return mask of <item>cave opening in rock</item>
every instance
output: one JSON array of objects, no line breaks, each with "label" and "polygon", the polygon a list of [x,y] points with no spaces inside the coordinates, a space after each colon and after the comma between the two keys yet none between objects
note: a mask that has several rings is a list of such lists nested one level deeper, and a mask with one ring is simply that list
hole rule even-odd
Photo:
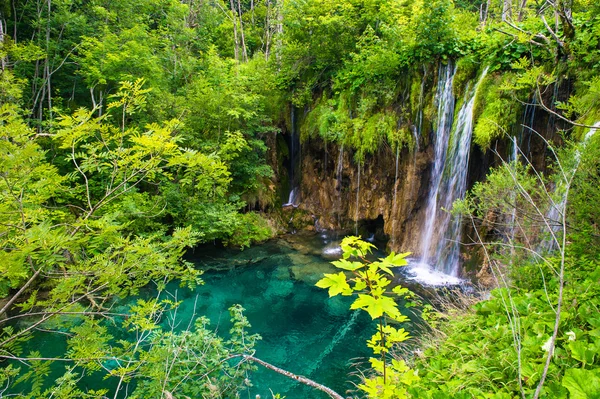
[{"label": "cave opening in rock", "polygon": [[376,243],[376,245],[381,246],[381,244],[385,244],[389,240],[389,236],[385,232],[385,222],[383,216],[379,215],[376,219],[364,219],[359,222],[358,232],[360,236],[364,239],[370,242]]}]

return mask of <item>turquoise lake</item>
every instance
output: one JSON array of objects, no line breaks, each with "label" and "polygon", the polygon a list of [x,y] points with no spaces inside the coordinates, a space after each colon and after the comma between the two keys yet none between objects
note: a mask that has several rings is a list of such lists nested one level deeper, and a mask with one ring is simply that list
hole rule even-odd
[{"label": "turquoise lake", "polygon": [[[162,296],[175,297],[182,302],[176,312],[176,329],[185,329],[191,320],[204,315],[211,320],[211,328],[226,338],[230,327],[228,307],[239,303],[246,309],[245,315],[252,326],[249,332],[259,334],[263,337],[256,346],[256,357],[296,374],[305,376],[330,387],[343,395],[352,391],[360,379],[351,373],[358,371],[357,365],[364,369],[370,353],[365,342],[375,332],[375,325],[366,313],[349,310],[352,297],[329,297],[326,290],[315,287],[315,283],[326,273],[337,271],[329,262],[339,252],[335,245],[336,241],[326,234],[297,234],[268,242],[243,251],[222,249],[212,246],[203,246],[187,256],[187,260],[206,271],[202,277],[205,283],[194,290],[182,288],[175,282],[168,285]],[[254,386],[239,393],[242,398],[271,398],[270,390],[289,399],[316,398],[328,398],[327,395],[259,366],[258,370],[248,376]],[[28,343],[30,350],[39,349],[44,356],[62,356],[66,349],[64,337],[59,334],[41,334]],[[110,381],[97,379],[90,376],[79,382],[86,388],[115,388]],[[48,377],[49,383],[62,374],[63,368],[58,365]],[[140,292],[140,297],[153,297],[157,294],[151,287]],[[132,298],[117,304],[115,311],[131,302]],[[164,330],[170,327],[165,316]],[[411,324],[403,326],[410,330]]]},{"label": "turquoise lake", "polygon": [[[204,274],[205,285],[192,293],[186,303],[193,304],[193,295],[199,294],[197,313],[206,315],[215,323],[229,326],[228,307],[235,303],[241,304],[246,310],[245,314],[252,326],[252,331],[263,336],[255,348],[257,357],[296,374],[303,375],[332,388],[343,394],[349,389],[354,389],[351,381],[358,382],[357,378],[352,379],[348,374],[356,369],[354,363],[366,360],[371,354],[364,343],[374,333],[374,326],[367,313],[348,310],[353,298],[345,297],[329,298],[327,291],[314,286],[324,273],[335,272],[335,268],[322,255],[323,248],[330,242],[326,236],[309,235],[305,236],[292,236],[285,240],[276,240],[241,252],[223,251],[212,252],[208,257],[204,252],[191,259],[201,268],[221,267],[225,264],[233,265],[234,269],[228,271],[208,272]],[[272,398],[269,389],[290,399],[301,398],[328,398],[328,396],[262,367],[250,377],[254,386],[240,396],[254,398],[258,393],[263,398]]]}]

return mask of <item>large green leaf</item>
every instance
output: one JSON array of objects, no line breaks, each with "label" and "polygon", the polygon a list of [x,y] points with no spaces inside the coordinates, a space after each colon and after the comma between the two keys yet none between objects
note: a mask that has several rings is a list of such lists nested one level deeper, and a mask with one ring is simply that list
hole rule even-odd
[{"label": "large green leaf", "polygon": [[395,302],[392,298],[384,296],[375,297],[370,295],[359,294],[357,299],[351,304],[351,309],[362,309],[368,312],[372,319],[380,318],[385,313],[394,318],[399,317],[399,311]]},{"label": "large green leaf", "polygon": [[570,396],[571,399],[600,399],[600,371],[597,369],[593,370],[577,369],[568,369],[566,372],[562,382],[562,385],[569,390]]},{"label": "large green leaf", "polygon": [[330,297],[340,294],[345,295],[351,295],[352,291],[349,285],[343,272],[340,272],[336,274],[325,274],[325,277],[318,281],[315,285],[321,288],[329,288],[328,292]]}]

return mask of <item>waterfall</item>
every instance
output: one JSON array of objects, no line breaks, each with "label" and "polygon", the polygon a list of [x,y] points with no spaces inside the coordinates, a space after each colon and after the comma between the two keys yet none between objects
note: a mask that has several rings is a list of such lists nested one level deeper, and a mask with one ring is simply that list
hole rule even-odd
[{"label": "waterfall", "polygon": [[531,148],[531,138],[533,130],[533,124],[534,124],[537,105],[535,95],[530,102],[526,105],[523,116],[522,127],[519,136],[520,147],[522,148],[523,152],[527,157],[530,152]]},{"label": "waterfall", "polygon": [[460,217],[452,218],[446,210],[451,210],[454,200],[463,199],[467,188],[467,177],[473,125],[473,112],[478,89],[487,74],[488,69],[486,66],[474,88],[466,94],[465,101],[458,114],[456,127],[450,141],[444,176],[444,187],[440,195],[444,219],[450,219],[446,221],[447,228],[441,228],[441,232],[445,230],[444,239],[438,242],[436,251],[437,269],[457,277],[459,262],[461,229],[462,221]]},{"label": "waterfall", "polygon": [[516,135],[515,137],[514,135],[512,138],[512,150],[509,156],[508,161],[509,163],[512,162],[518,161],[518,154],[519,148]]},{"label": "waterfall", "polygon": [[[343,174],[343,164],[344,148],[344,144],[342,143],[339,149],[338,159],[336,167],[336,181],[337,201],[337,205],[335,211],[337,214],[337,220],[338,228],[342,227],[341,226],[342,202],[342,198],[343,180],[342,182]],[[338,238],[337,233],[336,234],[336,238]]]},{"label": "waterfall", "polygon": [[396,227],[397,222],[394,216],[397,212],[396,207],[397,209],[397,188],[398,182],[399,166],[399,162],[400,146],[398,142],[396,145],[395,174],[394,183],[393,204],[390,219],[392,222],[392,237],[391,237],[393,246],[395,244],[396,236]]},{"label": "waterfall", "polygon": [[454,66],[451,64],[447,66],[441,66],[439,70],[437,92],[436,91],[437,113],[436,127],[433,140],[434,156],[430,180],[430,188],[426,199],[425,222],[422,230],[420,251],[422,256],[422,263],[428,263],[433,240],[433,236],[437,210],[437,200],[445,162],[449,135],[451,130],[454,107],[454,98],[452,90],[452,86],[455,70]]},{"label": "waterfall", "polygon": [[460,248],[461,218],[451,218],[447,210],[451,208],[454,201],[463,198],[466,191],[470,148],[473,129],[473,111],[478,89],[487,73],[487,67],[483,72],[473,88],[467,88],[464,102],[458,114],[455,128],[452,130],[452,114],[454,106],[454,100],[452,96],[452,81],[453,69],[450,65],[446,70],[440,69],[440,81],[437,94],[438,104],[438,121],[434,144],[435,155],[430,188],[427,200],[426,216],[421,243],[422,263],[433,266],[437,270],[453,276],[458,275],[458,268]]},{"label": "waterfall", "polygon": [[[506,226],[505,231],[505,237],[511,244],[514,240],[515,234],[515,224],[517,213],[517,208],[513,207],[510,218]],[[512,146],[511,151],[508,155],[507,159],[507,163],[512,167],[516,168],[518,163],[518,159],[519,149],[517,136],[516,135],[512,137]],[[514,190],[510,195],[510,202],[515,205],[516,202],[516,194],[517,194]]]},{"label": "waterfall", "polygon": [[296,127],[295,107],[291,106],[290,117],[290,122],[291,126],[290,133],[290,151],[289,156],[290,160],[289,175],[289,180],[290,190],[287,203],[283,204],[283,207],[293,206],[298,207],[299,194],[300,190],[299,191],[300,182],[298,173],[300,158],[300,141]]},{"label": "waterfall", "polygon": [[[562,214],[566,211],[567,199],[566,187],[560,183],[564,183],[564,176],[556,186],[554,192],[555,196],[559,197],[558,201],[552,201],[550,208],[545,214],[545,218],[549,227],[548,235],[540,244],[539,249],[543,252],[552,252],[558,247],[554,237],[558,238],[557,233],[559,233],[562,227]],[[575,151],[575,164],[569,172],[565,171],[566,175],[566,178],[570,179],[576,172],[580,162],[581,152],[586,147],[588,142],[600,127],[600,121],[594,124],[592,128],[588,131],[580,145],[580,148]]]},{"label": "waterfall", "polygon": [[338,156],[338,161],[336,167],[336,189],[338,192],[338,196],[341,197],[342,187],[342,182],[343,162],[344,146],[345,145],[341,144]]},{"label": "waterfall", "polygon": [[415,141],[414,148],[414,153],[416,154],[419,150],[419,144],[420,130],[414,125],[412,125],[411,128],[412,133]]}]

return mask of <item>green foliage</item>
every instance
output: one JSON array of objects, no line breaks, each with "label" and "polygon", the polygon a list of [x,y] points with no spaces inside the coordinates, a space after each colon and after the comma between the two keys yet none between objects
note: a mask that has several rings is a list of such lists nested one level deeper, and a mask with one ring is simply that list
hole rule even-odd
[{"label": "green foliage", "polygon": [[473,56],[467,56],[459,59],[456,64],[456,71],[454,76],[453,85],[453,90],[455,98],[462,98],[467,87],[468,82],[476,78],[479,67]]},{"label": "green foliage", "polygon": [[[455,210],[471,217],[485,246],[487,265],[503,283],[504,288],[493,290],[490,298],[475,305],[473,310],[455,316],[441,326],[444,338],[432,344],[416,364],[422,378],[412,394],[426,392],[430,398],[456,397],[463,394],[467,397],[531,397],[540,383],[548,355],[550,359],[546,380],[541,391],[541,398],[597,397],[597,377],[600,366],[600,339],[598,335],[598,321],[600,264],[596,261],[595,228],[590,225],[594,212],[586,205],[597,201],[598,193],[585,182],[594,182],[597,171],[597,137],[590,133],[582,143],[571,145],[557,153],[555,175],[545,176],[519,163],[505,164],[493,170],[484,182],[476,184],[464,201],[457,203]],[[558,215],[553,216],[553,204],[559,204]],[[562,307],[559,321],[556,314],[559,301]],[[554,236],[559,245],[547,245]],[[557,335],[554,344],[552,338],[555,330]],[[565,212],[565,224],[560,213]],[[461,358],[459,363],[451,359]]]},{"label": "green foliage", "polygon": [[[1,7],[5,28],[0,50],[0,223],[4,228],[0,237],[0,296],[8,298],[32,279],[13,308],[45,314],[103,309],[111,297],[135,295],[146,284],[178,279],[190,286],[199,283],[199,272],[180,259],[186,248],[200,241],[219,240],[241,248],[270,237],[274,232],[263,211],[277,203],[268,144],[284,124],[290,104],[309,112],[298,119],[303,140],[317,137],[352,149],[359,163],[386,145],[394,150],[415,145],[411,129],[418,124],[425,138],[433,112],[432,85],[439,62],[457,61],[453,92],[459,98],[482,64],[492,66],[476,100],[474,141],[485,150],[517,126],[523,103],[559,87],[559,98],[545,104],[567,117],[589,125],[598,121],[600,44],[599,4],[591,0],[556,3],[571,8],[566,14],[548,4],[541,8],[532,2],[512,2],[510,24],[502,21],[502,2],[465,1],[315,0],[284,2],[241,2],[236,14],[238,39],[233,36],[234,21],[226,3],[159,0],[80,2],[56,0],[51,2],[3,1]],[[503,241],[494,239],[495,261],[513,266],[507,273],[522,290],[514,292],[516,298],[527,297],[534,312],[526,322],[538,334],[546,333],[548,309],[540,300],[542,289],[555,296],[554,262],[538,263],[524,250],[505,251],[507,241],[524,243],[526,235],[538,244],[549,236],[534,217],[551,210],[542,188],[556,184],[557,177],[534,180],[531,170],[514,165],[495,169],[462,203],[462,211],[479,220],[486,240],[503,234]],[[49,362],[31,361],[29,370],[6,367],[0,375],[0,385],[16,378],[36,397],[101,397],[105,391],[81,391],[76,384],[80,371],[104,370],[107,360],[87,361],[83,356],[99,359],[107,347],[118,348],[132,360],[143,354],[161,362],[181,356],[170,348],[191,341],[212,343],[209,359],[196,353],[185,361],[216,364],[227,352],[201,321],[190,335],[161,332],[152,315],[175,304],[139,303],[126,327],[150,332],[138,352],[128,343],[112,341],[99,319],[50,317],[43,324],[71,330],[70,355],[80,360],[49,388],[42,384]],[[515,395],[514,354],[505,348],[511,341],[493,334],[509,335],[492,300],[491,310],[471,316],[499,355],[480,362],[473,354],[487,349],[463,326],[472,348],[452,336],[467,362],[458,366],[429,356],[441,382],[422,397],[468,397],[486,394],[499,398]],[[319,283],[333,294],[358,295],[352,306],[391,324],[381,326],[368,345],[383,357],[406,335],[392,324],[402,319],[393,299],[405,292],[388,293],[390,265],[381,260],[366,267],[362,261],[370,247],[349,240],[344,249],[355,254],[336,265],[346,271],[329,275]],[[569,266],[593,274],[597,243],[597,139],[580,151],[580,164],[569,198]],[[589,318],[572,319],[567,315],[545,395],[552,397],[591,395],[598,357]],[[372,397],[400,397],[414,376],[403,362],[371,359],[375,375],[360,387]],[[165,396],[165,375],[146,364],[132,362],[115,371],[114,377],[134,378],[137,369],[156,378],[141,383],[137,396]],[[234,375],[233,362],[225,362],[223,374],[212,382],[202,379],[190,384],[189,397],[229,395],[241,379],[225,382],[224,375]],[[527,390],[539,375],[540,337],[525,333]],[[16,355],[29,334],[13,327],[2,329],[1,349]],[[241,52],[241,20],[249,61],[233,60],[234,48]],[[573,286],[586,293],[581,275],[575,274]],[[512,233],[505,227],[514,215],[520,228]],[[571,137],[584,137],[587,128],[574,130]],[[183,365],[173,364],[174,373],[183,374]],[[572,151],[569,168],[579,161]],[[565,189],[559,183],[555,203]],[[527,192],[539,209],[525,199]],[[524,191],[515,196],[517,182]]]},{"label": "green foliage", "polygon": [[572,189],[570,193],[569,201],[571,205],[569,209],[570,219],[575,228],[571,229],[569,233],[569,237],[571,242],[571,250],[575,253],[580,255],[593,257],[596,253],[596,249],[600,243],[599,238],[598,226],[596,222],[600,216],[598,213],[598,208],[593,205],[600,196],[598,181],[600,177],[598,174],[599,168],[599,160],[597,155],[599,150],[600,142],[600,138],[597,133],[588,139],[587,144],[579,153],[580,163],[577,172],[574,178]]},{"label": "green foliage", "polygon": [[[417,374],[407,366],[404,361],[389,358],[390,350],[410,337],[405,328],[397,328],[391,325],[404,322],[409,319],[400,313],[394,297],[406,298],[412,295],[407,289],[397,286],[390,290],[386,289],[392,281],[385,276],[394,274],[391,268],[406,265],[408,253],[397,254],[393,253],[372,263],[366,259],[375,246],[356,237],[350,236],[343,239],[341,245],[343,253],[342,259],[331,263],[339,269],[344,270],[336,274],[328,274],[316,283],[317,287],[328,289],[329,297],[338,295],[357,296],[349,308],[364,310],[378,323],[377,331],[367,343],[375,355],[379,355],[381,359],[371,358],[370,363],[374,374],[365,379],[364,383],[359,384],[359,388],[367,394],[369,398],[406,398],[407,387],[419,380]],[[351,277],[347,277],[347,272],[351,272]]]},{"label": "green foliage", "polygon": [[[194,330],[177,333],[168,331],[151,334],[147,342],[148,349],[141,351],[138,355],[139,363],[136,367],[143,378],[139,379],[132,397],[143,398],[161,396],[165,391],[193,397],[219,398],[235,395],[246,379],[246,373],[255,369],[251,364],[242,360],[239,355],[251,353],[256,342],[260,337],[255,334],[248,334],[247,329],[251,327],[242,313],[244,309],[239,305],[234,305],[230,309],[232,327],[230,331],[231,337],[225,341],[208,329],[209,319],[199,318],[195,323]],[[168,367],[155,367],[158,363]],[[120,371],[116,369],[113,373],[118,375]]]},{"label": "green foliage", "polygon": [[[157,397],[171,392],[194,397],[217,398],[235,396],[240,386],[245,384],[247,373],[254,370],[255,366],[244,360],[242,355],[252,353],[259,336],[247,333],[250,326],[240,305],[230,307],[231,329],[226,340],[210,329],[208,319],[201,317],[189,324],[187,329],[180,331],[164,327],[163,319],[176,317],[178,303],[168,300],[141,300],[129,308],[127,319],[111,318],[107,320],[87,316],[80,325],[72,315],[69,322],[74,323],[67,344],[66,358],[69,362],[62,375],[56,378],[56,384],[47,384],[56,377],[50,375],[50,362],[22,358],[29,371],[22,373],[13,386],[9,384],[11,391],[29,397],[93,398],[106,397],[109,392],[123,384],[132,384],[133,390],[129,396],[136,398]],[[91,390],[82,390],[80,380],[89,375],[102,379],[113,389]],[[19,370],[10,365],[2,373],[3,382],[17,375]],[[31,352],[28,357],[33,358],[40,357],[41,353]],[[115,328],[115,324],[120,324],[121,331]]]},{"label": "green foliage", "polygon": [[412,51],[415,62],[425,62],[433,58],[447,58],[455,54],[458,49],[452,24],[452,19],[453,15],[451,9],[453,5],[451,1],[447,0],[435,0],[422,2],[422,7],[417,13],[415,17],[415,43]]},{"label": "green foliage", "polygon": [[[555,315],[549,301],[556,301],[557,287],[554,280],[550,280],[546,287],[529,291],[517,288],[493,291],[491,298],[476,305],[474,311],[454,316],[451,322],[443,325],[444,340],[427,349],[416,365],[422,378],[413,391],[416,396],[429,398],[450,397],[463,393],[470,397],[486,395],[500,395],[495,397],[519,397],[519,379],[526,395],[531,395],[539,381],[545,360],[547,344],[552,331]],[[559,337],[542,397],[555,398],[567,398],[567,389],[572,397],[593,398],[598,391],[593,387],[600,363],[600,341],[597,333],[598,285],[594,283],[600,274],[599,264],[582,259],[569,265],[569,287],[566,292],[565,301],[567,305],[562,314]],[[579,379],[584,375],[588,378],[583,391]],[[509,302],[513,304],[507,314],[506,307]]]},{"label": "green foliage", "polygon": [[512,91],[504,87],[513,76],[505,74],[500,77],[492,75],[488,75],[482,83],[478,92],[482,94],[477,97],[474,114],[476,122],[473,133],[473,138],[474,142],[484,149],[489,147],[494,140],[509,135],[517,122],[521,106],[515,99]]},{"label": "green foliage", "polygon": [[574,369],[568,369],[566,372],[562,382],[563,387],[567,388],[570,394],[570,398],[575,399],[588,399],[597,397],[600,390],[600,373],[596,370]]},{"label": "green foliage", "polygon": [[242,249],[248,247],[253,244],[262,242],[274,237],[276,234],[276,230],[265,216],[255,212],[251,212],[238,215],[236,225],[232,234],[225,242],[231,246],[238,247]]}]

